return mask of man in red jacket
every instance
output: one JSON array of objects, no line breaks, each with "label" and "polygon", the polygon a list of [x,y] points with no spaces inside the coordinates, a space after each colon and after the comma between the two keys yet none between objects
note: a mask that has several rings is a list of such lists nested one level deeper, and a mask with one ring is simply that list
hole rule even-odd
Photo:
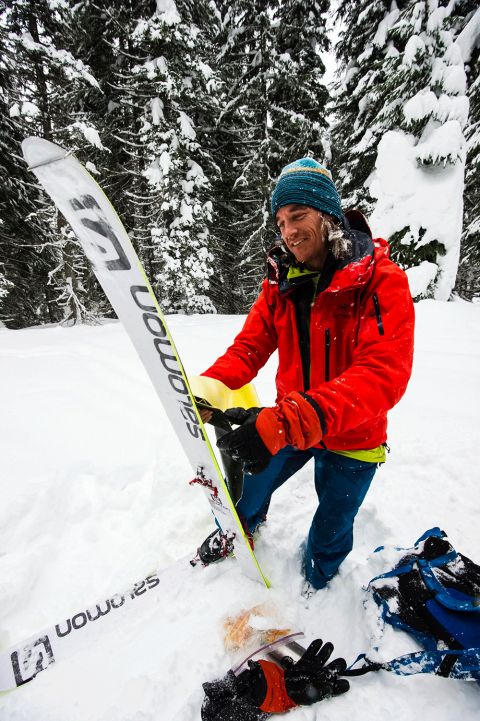
[{"label": "man in red jacket", "polygon": [[[330,172],[314,159],[304,158],[284,167],[272,196],[272,213],[283,242],[269,253],[267,277],[241,331],[227,351],[204,374],[236,390],[252,380],[274,351],[278,348],[277,398],[275,407],[226,411],[231,422],[240,426],[220,439],[217,446],[225,453],[244,464],[244,490],[236,510],[251,533],[265,520],[272,493],[313,457],[318,504],[308,536],[303,566],[307,581],[314,589],[325,587],[353,546],[353,522],[379,464],[385,461],[387,411],[401,399],[412,371],[414,312],[406,275],[389,257],[388,243],[381,239],[373,240],[365,218],[357,211],[343,212]],[[225,545],[218,529],[201,545],[200,556],[212,561]]]}]

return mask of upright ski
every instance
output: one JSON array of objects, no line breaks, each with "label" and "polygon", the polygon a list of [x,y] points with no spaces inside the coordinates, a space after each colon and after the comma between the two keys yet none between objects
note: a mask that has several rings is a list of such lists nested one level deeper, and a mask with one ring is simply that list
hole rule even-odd
[{"label": "upright ski", "polygon": [[28,165],[76,234],[106,295],[133,343],[148,373],[165,410],[190,461],[197,479],[201,481],[213,512],[223,532],[233,539],[235,555],[246,575],[269,586],[268,582],[261,570],[242,527],[217,460],[196,407],[184,369],[160,307],[126,231],[114,209],[98,184],[74,156],[60,147],[44,139],[29,137],[22,144],[24,157]]}]

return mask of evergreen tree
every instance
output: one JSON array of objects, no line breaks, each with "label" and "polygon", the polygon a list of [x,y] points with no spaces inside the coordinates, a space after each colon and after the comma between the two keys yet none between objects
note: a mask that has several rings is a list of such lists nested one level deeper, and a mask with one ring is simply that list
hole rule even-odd
[{"label": "evergreen tree", "polygon": [[[466,158],[462,128],[466,121],[465,75],[462,60],[455,45],[455,4],[442,5],[434,0],[424,4],[408,0],[391,4],[381,2],[360,5],[349,2],[341,2],[340,13],[348,24],[337,51],[345,62],[350,52],[356,60],[348,68],[343,87],[338,96],[337,112],[341,117],[334,128],[333,139],[336,150],[336,165],[345,165],[339,174],[343,193],[347,203],[359,201],[363,210],[371,211],[373,203],[369,194],[379,142],[388,129],[403,132],[412,138],[419,182],[433,167],[447,183],[453,166],[461,173]],[[443,300],[449,297],[455,279],[461,220],[461,181],[452,186],[452,222],[449,237],[442,235],[437,224],[431,218],[419,217],[393,229],[390,236],[393,257],[405,268],[416,266],[424,259],[437,266],[437,274],[428,291]],[[350,93],[356,98],[355,107],[347,122],[344,113]],[[359,56],[354,52],[358,35],[367,49]],[[372,26],[372,14],[377,12],[377,22]]]},{"label": "evergreen tree", "polygon": [[342,70],[340,78],[335,85],[332,106],[334,113],[334,123],[331,131],[332,149],[332,166],[344,206],[359,208],[368,215],[372,211],[374,202],[368,191],[366,183],[374,169],[378,143],[387,128],[377,120],[385,100],[383,88],[386,77],[385,58],[396,54],[393,42],[387,40],[387,31],[398,18],[399,10],[391,0],[361,0],[357,3],[350,0],[340,0],[337,11],[338,17],[344,26],[335,49],[339,66]]},{"label": "evergreen tree", "polygon": [[112,189],[112,199],[122,217],[164,308],[170,312],[202,312],[214,310],[209,294],[209,279],[212,273],[212,258],[209,248],[209,227],[211,207],[208,175],[212,166],[203,141],[204,118],[209,102],[210,68],[203,60],[205,40],[197,23],[207,22],[210,11],[208,4],[183,1],[169,4],[145,2],[127,8],[121,3],[111,4],[110,11],[117,33],[116,42],[117,58],[110,84],[110,107],[114,107],[109,128],[114,157],[109,184]]},{"label": "evergreen tree", "polygon": [[268,122],[268,72],[272,66],[273,31],[269,0],[238,0],[232,3],[219,3],[221,26],[217,42],[219,49],[217,64],[221,82],[221,108],[217,120],[217,162],[221,172],[216,191],[220,208],[216,247],[218,295],[221,300],[225,287],[229,288],[228,296],[220,306],[223,312],[245,312],[256,294],[262,273],[266,245],[271,244],[268,201],[272,178],[268,162],[270,130]]},{"label": "evergreen tree", "polygon": [[462,236],[461,255],[457,279],[456,290],[463,297],[467,299],[480,296],[480,107],[480,11],[474,2],[468,2],[465,8],[465,21],[458,39],[468,71],[468,95],[470,103],[469,120],[465,133],[467,142],[467,155],[465,181],[464,231]]},{"label": "evergreen tree", "polygon": [[270,201],[273,185],[283,165],[303,155],[324,156],[324,142],[326,90],[322,83],[324,68],[319,52],[327,47],[324,18],[327,3],[290,1],[283,3],[265,0],[243,0],[227,4],[219,3],[222,20],[219,40],[218,70],[222,81],[222,109],[217,122],[218,164],[221,169],[221,179],[218,189],[222,199],[221,221],[219,225],[220,271],[216,275],[233,290],[229,300],[231,305],[222,307],[226,312],[245,311],[257,295],[264,268],[265,251],[273,244],[274,228],[270,216]]},{"label": "evergreen tree", "polygon": [[[74,57],[68,48],[73,44],[73,32],[68,5],[49,0],[42,0],[34,5],[24,0],[13,0],[3,18],[8,52],[16,59],[12,69],[13,80],[7,98],[13,125],[18,136],[39,135],[50,140],[55,140],[70,147],[74,144],[88,142],[102,148],[97,131],[90,122],[84,107],[85,86],[98,89],[97,83],[81,60]],[[45,300],[34,310],[39,320],[79,320],[91,317],[85,285],[91,274],[77,240],[65,223],[31,178],[29,192],[35,203],[37,212],[29,216],[28,221],[35,230],[35,251],[38,259],[29,266],[29,271],[33,276],[25,289],[25,293],[33,286],[41,286]]]},{"label": "evergreen tree", "polygon": [[11,99],[17,80],[15,72],[17,58],[9,41],[9,28],[7,14],[0,16],[0,164],[2,180],[2,191],[0,198],[0,321],[12,328],[16,328],[56,319],[51,314],[54,306],[49,302],[47,285],[48,277],[48,262],[45,254],[40,254],[39,234],[32,180],[27,172],[21,157],[20,146],[22,134],[14,119],[10,117]]},{"label": "evergreen tree", "polygon": [[198,16],[199,2],[195,10],[190,2],[178,2],[164,10],[159,10],[135,30],[134,38],[138,48],[149,47],[145,59],[133,68],[132,76],[136,86],[135,93],[142,98],[138,132],[142,148],[141,173],[146,183],[150,214],[148,243],[155,280],[163,306],[168,312],[213,312],[214,308],[208,296],[213,257],[210,251],[209,227],[212,207],[209,196],[211,162],[207,148],[202,146],[201,133],[208,93],[207,86],[212,72],[203,60],[202,34],[195,21]]},{"label": "evergreen tree", "polygon": [[320,160],[325,158],[327,148],[325,131],[327,124],[325,111],[328,99],[328,92],[324,82],[325,67],[320,53],[329,49],[329,42],[326,30],[326,19],[329,3],[325,0],[302,1],[298,0],[287,0],[276,5],[273,16],[275,29],[274,44],[272,51],[273,75],[269,92],[270,136],[269,161],[275,173],[288,163],[308,155]]}]

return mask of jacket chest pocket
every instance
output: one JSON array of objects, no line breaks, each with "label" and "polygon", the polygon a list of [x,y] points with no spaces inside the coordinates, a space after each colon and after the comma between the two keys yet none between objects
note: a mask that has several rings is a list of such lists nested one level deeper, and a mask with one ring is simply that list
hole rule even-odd
[{"label": "jacket chest pocket", "polygon": [[353,353],[355,348],[359,313],[359,307],[358,300],[354,294],[349,294],[347,298],[343,298],[332,305],[329,310],[325,309],[317,315],[316,328],[311,330],[316,334],[316,359],[312,359],[312,364],[316,361],[323,369],[323,377],[317,380],[328,382],[342,373],[353,362]]},{"label": "jacket chest pocket", "polygon": [[331,337],[330,328],[325,328],[324,333],[324,345],[325,349],[324,354],[324,374],[325,380],[327,383],[330,379],[330,355]]},{"label": "jacket chest pocket", "polygon": [[379,334],[383,336],[385,331],[384,330],[383,322],[381,313],[380,304],[377,293],[375,291],[372,296],[372,300],[374,308],[377,325],[378,330]]}]

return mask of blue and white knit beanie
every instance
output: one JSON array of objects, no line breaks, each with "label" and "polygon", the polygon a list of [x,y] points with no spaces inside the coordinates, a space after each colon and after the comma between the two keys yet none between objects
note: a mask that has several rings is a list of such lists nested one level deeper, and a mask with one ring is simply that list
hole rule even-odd
[{"label": "blue and white knit beanie", "polygon": [[271,209],[274,220],[279,208],[289,204],[299,204],[315,208],[333,216],[341,222],[343,221],[343,215],[340,198],[332,179],[330,171],[318,162],[311,158],[302,158],[284,167],[281,173],[272,195]]}]

